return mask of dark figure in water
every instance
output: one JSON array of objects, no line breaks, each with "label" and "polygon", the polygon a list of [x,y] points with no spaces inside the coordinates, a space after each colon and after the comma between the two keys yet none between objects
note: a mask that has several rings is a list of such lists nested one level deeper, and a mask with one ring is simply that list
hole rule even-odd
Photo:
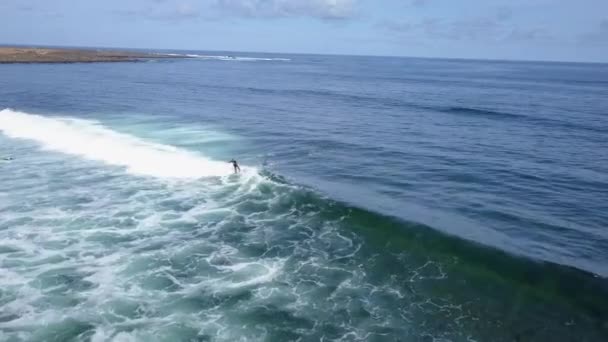
[{"label": "dark figure in water", "polygon": [[234,172],[237,173],[241,171],[240,167],[237,162],[237,161],[233,159],[228,162],[232,164],[234,168]]}]

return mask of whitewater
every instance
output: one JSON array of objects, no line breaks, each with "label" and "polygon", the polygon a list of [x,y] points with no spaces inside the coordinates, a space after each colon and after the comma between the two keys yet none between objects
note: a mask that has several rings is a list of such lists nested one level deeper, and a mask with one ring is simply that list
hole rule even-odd
[{"label": "whitewater", "polygon": [[41,148],[69,154],[77,155],[87,159],[100,161],[111,165],[122,166],[130,173],[157,177],[194,179],[203,177],[218,176],[224,176],[230,174],[231,168],[225,163],[216,162],[195,154],[169,146],[147,142],[132,136],[115,132],[104,127],[97,122],[71,118],[51,118],[14,111],[10,109],[5,109],[0,112],[0,131],[9,137],[32,140],[40,144]]},{"label": "whitewater", "polygon": [[[6,109],[0,112],[0,132],[11,139],[33,142],[50,169],[66,167],[60,175],[34,176],[41,164],[27,166],[27,155],[18,155],[4,170],[4,179],[20,180],[28,184],[5,187],[0,198],[1,217],[0,261],[3,266],[0,270],[3,288],[0,339],[48,340],[50,335],[55,340],[123,341],[159,339],[176,340],[205,333],[223,340],[244,340],[247,335],[219,317],[216,301],[269,283],[282,271],[286,258],[277,256],[255,257],[242,252],[237,241],[224,241],[218,235],[240,233],[232,225],[244,219],[254,219],[259,210],[247,208],[252,197],[259,197],[258,187],[273,183],[260,175],[252,168],[244,168],[243,174],[231,176],[232,167],[224,162],[213,161],[198,154],[114,131],[95,121],[64,117],[49,117]],[[73,155],[93,162],[77,177],[68,168],[78,167],[61,159]],[[250,232],[243,245],[259,244],[258,233]],[[211,302],[205,305],[196,298],[201,293],[208,293]],[[260,199],[260,205],[270,207],[274,198]],[[7,171],[19,164],[20,173]],[[199,324],[204,315],[206,328]],[[57,154],[48,159],[47,153]]]}]

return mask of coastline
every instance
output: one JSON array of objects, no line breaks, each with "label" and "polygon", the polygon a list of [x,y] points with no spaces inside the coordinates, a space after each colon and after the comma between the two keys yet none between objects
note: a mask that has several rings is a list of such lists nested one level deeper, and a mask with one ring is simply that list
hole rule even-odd
[{"label": "coastline", "polygon": [[52,48],[33,48],[11,47],[0,47],[0,64],[25,63],[84,63],[107,62],[134,62],[144,60],[164,58],[187,58],[187,56],[180,56],[164,54],[146,53],[127,51],[119,51],[84,49]]}]

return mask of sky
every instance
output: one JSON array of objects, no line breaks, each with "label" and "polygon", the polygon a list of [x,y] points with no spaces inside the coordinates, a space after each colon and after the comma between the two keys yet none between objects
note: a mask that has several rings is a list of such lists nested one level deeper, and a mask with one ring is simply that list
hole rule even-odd
[{"label": "sky", "polygon": [[0,44],[79,46],[134,48],[302,53],[460,58],[608,62],[608,0],[0,0]]}]

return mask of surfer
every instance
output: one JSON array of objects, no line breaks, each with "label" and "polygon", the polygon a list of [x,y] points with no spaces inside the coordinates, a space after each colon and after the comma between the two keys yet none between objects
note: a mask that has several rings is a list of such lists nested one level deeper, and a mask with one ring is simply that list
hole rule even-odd
[{"label": "surfer", "polygon": [[234,169],[234,173],[237,173],[241,171],[240,167],[235,159],[233,159],[228,162],[231,163],[233,165]]}]

